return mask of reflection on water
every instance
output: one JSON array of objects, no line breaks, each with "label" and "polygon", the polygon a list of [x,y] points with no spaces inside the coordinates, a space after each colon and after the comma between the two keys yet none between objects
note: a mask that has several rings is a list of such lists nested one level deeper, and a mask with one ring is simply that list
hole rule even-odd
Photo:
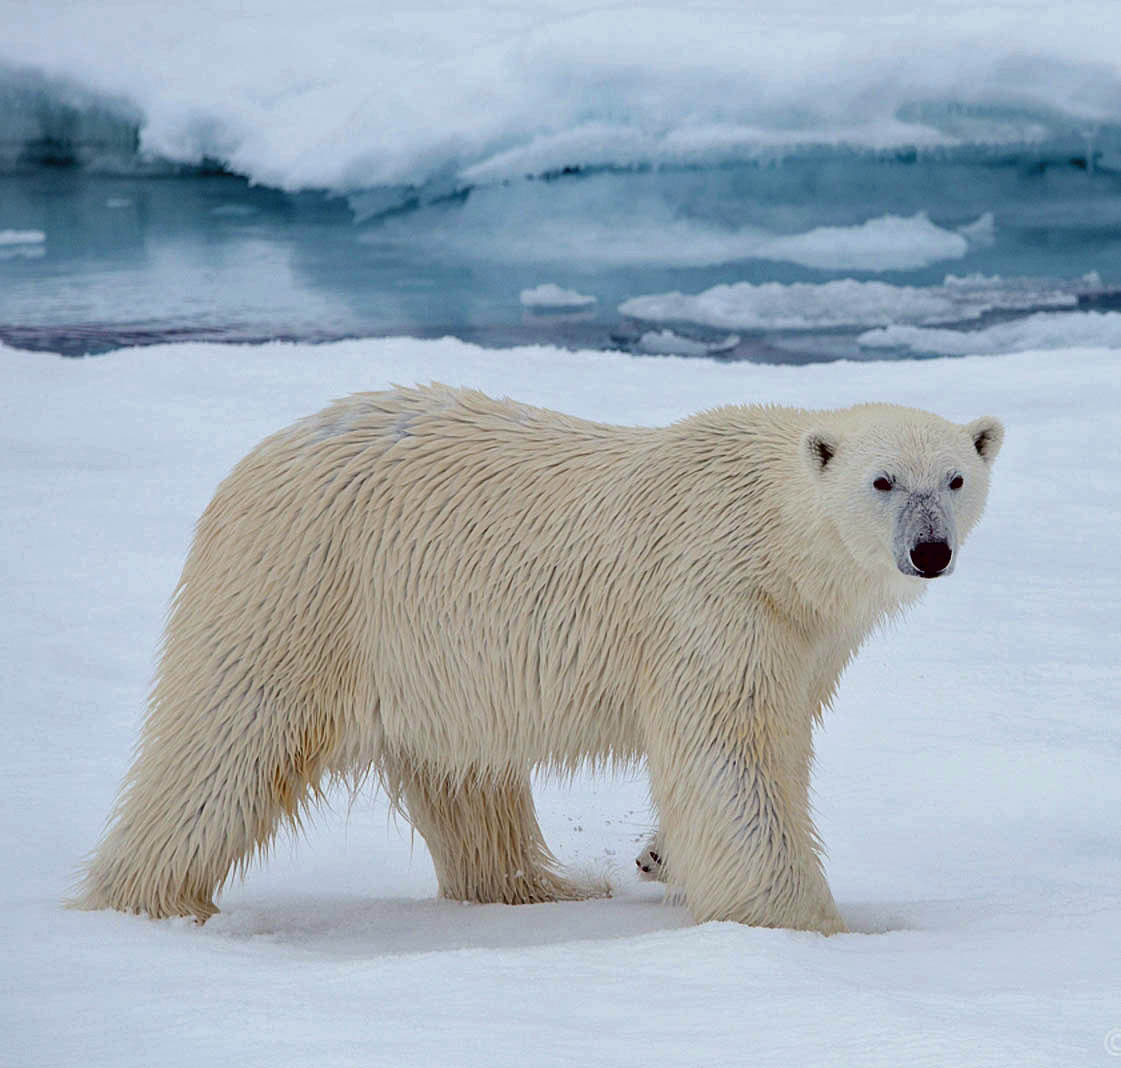
[{"label": "reflection on water", "polygon": [[[695,293],[728,282],[821,282],[850,276],[912,286],[939,285],[947,273],[1073,279],[1095,270],[1108,290],[1121,282],[1121,180],[1070,166],[994,165],[849,159],[690,171],[607,172],[494,186],[382,211],[371,210],[372,199],[282,194],[229,176],[107,177],[57,169],[0,178],[0,232],[42,235],[0,242],[0,341],[74,355],[169,339],[318,340],[367,335],[455,336],[494,345],[536,342],[662,352],[663,337],[617,311],[620,302],[639,295],[672,291]],[[908,270],[876,271],[788,262],[772,250],[805,245],[804,235],[819,227],[857,228],[884,215],[915,216],[922,211],[933,221],[911,226],[918,238],[948,234],[926,263],[918,246]],[[679,350],[776,361],[884,357],[858,348],[851,331],[709,331],[693,325]],[[577,310],[525,307],[518,294],[549,282],[597,299]]]}]

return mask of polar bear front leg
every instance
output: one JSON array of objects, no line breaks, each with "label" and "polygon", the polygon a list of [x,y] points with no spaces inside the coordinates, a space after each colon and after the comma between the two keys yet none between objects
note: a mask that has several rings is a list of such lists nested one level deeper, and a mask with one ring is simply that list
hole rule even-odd
[{"label": "polar bear front leg", "polygon": [[823,873],[816,834],[810,818],[808,795],[811,716],[798,726],[758,709],[733,708],[680,718],[672,732],[657,732],[648,751],[652,793],[662,817],[658,837],[663,880],[681,888],[696,921],[723,920],[762,926],[815,930],[828,935],[846,930]]}]

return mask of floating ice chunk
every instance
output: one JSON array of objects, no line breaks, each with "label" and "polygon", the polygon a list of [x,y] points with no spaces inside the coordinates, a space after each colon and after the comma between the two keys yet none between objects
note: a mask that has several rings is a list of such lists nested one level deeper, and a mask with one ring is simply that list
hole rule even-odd
[{"label": "floating ice chunk", "polygon": [[112,196],[106,199],[105,206],[111,209],[123,209],[131,206],[133,202],[129,197]]},{"label": "floating ice chunk", "polygon": [[986,212],[973,222],[957,228],[957,233],[964,237],[971,247],[991,247],[995,241],[995,219],[992,212]]},{"label": "floating ice chunk", "polygon": [[46,241],[46,235],[43,231],[35,230],[22,230],[6,229],[0,231],[0,246],[29,245],[40,244]]},{"label": "floating ice chunk", "polygon": [[0,246],[0,260],[31,259],[37,259],[45,257],[45,246],[41,244],[27,244],[19,245]]},{"label": "floating ice chunk", "polygon": [[985,355],[1034,350],[1085,347],[1121,348],[1121,312],[1052,312],[1040,313],[981,329],[968,331],[903,325],[894,325],[867,331],[857,339],[865,348],[889,348],[944,355]]},{"label": "floating ice chunk", "polygon": [[[802,234],[775,237],[763,242],[752,254],[756,258],[789,262],[818,269],[878,271],[920,268],[942,260],[961,258],[968,252],[970,241],[964,233],[941,228],[932,222],[924,211],[910,217],[888,214],[851,227],[819,227]],[[982,223],[984,216],[970,226],[976,227]]]},{"label": "floating ice chunk", "polygon": [[881,282],[844,279],[817,284],[741,283],[718,285],[693,296],[675,292],[634,297],[618,305],[621,314],[647,322],[687,322],[729,330],[810,329],[889,325],[895,323],[928,324],[973,320],[994,309],[1017,310],[1074,306],[1085,287],[1030,279],[950,275],[941,286],[917,287],[899,286]]},{"label": "floating ice chunk", "polygon": [[[755,225],[730,226],[682,215],[670,204],[654,198],[609,196],[604,182],[594,179],[576,188],[553,192],[551,213],[527,217],[514,229],[505,224],[511,191],[487,192],[471,199],[457,214],[452,228],[441,215],[425,238],[438,245],[509,263],[578,262],[619,266],[644,265],[706,267],[756,259],[834,271],[856,270],[873,272],[917,268],[967,255],[971,244],[966,235],[934,224],[924,211],[909,217],[886,214],[852,226],[827,226],[787,235]],[[417,241],[418,221],[412,217],[391,222],[378,233],[377,240],[391,233]]]},{"label": "floating ice chunk", "polygon": [[44,232],[36,230],[19,230],[7,229],[0,231],[0,260],[27,259],[36,259],[44,256],[46,236]]},{"label": "floating ice chunk", "polygon": [[656,322],[691,322],[724,329],[790,329],[888,323],[898,319],[925,321],[952,316],[952,303],[935,290],[845,279],[821,284],[742,283],[718,285],[693,297],[677,292],[633,298],[619,305],[621,314]]},{"label": "floating ice chunk", "polygon": [[640,351],[652,355],[711,356],[730,351],[740,343],[740,337],[733,334],[716,341],[703,341],[682,336],[667,329],[657,331],[648,331],[641,336],[635,347]]},{"label": "floating ice chunk", "polygon": [[523,306],[534,309],[565,310],[589,307],[597,302],[597,297],[582,294],[573,290],[565,289],[554,283],[544,283],[533,288],[522,290],[520,294],[520,301]]}]

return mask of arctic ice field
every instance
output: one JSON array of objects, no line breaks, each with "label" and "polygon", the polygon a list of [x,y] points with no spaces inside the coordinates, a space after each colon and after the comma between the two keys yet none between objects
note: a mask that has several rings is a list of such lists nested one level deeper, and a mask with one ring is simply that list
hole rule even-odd
[{"label": "arctic ice field", "polygon": [[996,6],[947,0],[689,2],[596,6],[561,0],[429,4],[325,0],[314,7],[278,0],[159,7],[144,0],[0,0],[0,339],[13,346],[77,355],[163,340],[323,340],[372,335],[454,336],[497,347],[528,343],[792,363],[1014,351],[1042,328],[1084,344],[1114,344],[1121,336],[1121,10],[1113,0],[1009,0]]},{"label": "arctic ice field", "polygon": [[[316,347],[187,345],[135,349],[78,361],[0,348],[4,597],[0,619],[4,850],[2,1046],[11,1065],[291,1064],[362,1065],[800,1065],[1079,1066],[1111,1063],[1121,1044],[1121,777],[1117,775],[1119,434],[1121,387],[1117,350],[1076,348],[1011,355],[788,368],[544,349],[488,350],[453,341],[388,339]],[[818,738],[813,794],[832,888],[853,934],[829,937],[724,924],[697,925],[634,874],[633,857],[652,820],[642,774],[537,782],[537,805],[547,840],[566,864],[613,878],[611,900],[519,907],[467,905],[439,900],[427,852],[374,793],[332,795],[298,840],[280,839],[269,858],[220,898],[221,913],[205,925],[62,909],[75,865],[96,840],[137,734],[163,617],[198,514],[230,466],[264,435],[346,392],[431,379],[461,384],[602,420],[657,425],[710,405],[743,401],[828,406],[880,399],[933,409],[956,420],[997,413],[1008,425],[987,512],[951,577],[934,582],[920,606],[870,643],[848,672]]]}]

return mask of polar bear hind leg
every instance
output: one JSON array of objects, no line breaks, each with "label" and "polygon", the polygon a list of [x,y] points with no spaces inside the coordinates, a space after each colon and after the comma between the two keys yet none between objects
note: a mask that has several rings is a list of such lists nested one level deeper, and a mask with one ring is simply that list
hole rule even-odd
[{"label": "polar bear hind leg", "polygon": [[[188,915],[203,922],[218,911],[213,898],[233,873],[242,873],[257,854],[267,852],[278,827],[285,823],[298,828],[303,807],[320,793],[322,780],[334,773],[329,761],[335,744],[334,725],[322,719],[291,714],[285,702],[274,696],[271,701],[228,702],[227,716],[207,715],[205,702],[180,700],[174,715],[166,714],[170,699],[157,704],[107,832],[87,866],[79,891],[70,904],[83,909],[113,908],[126,912],[145,912],[153,918]],[[281,732],[268,725],[277,718],[296,725]]]},{"label": "polar bear hind leg", "polygon": [[558,873],[555,859],[547,847],[537,821],[528,776],[512,768],[499,773],[474,770],[454,777],[418,762],[409,764],[400,771],[400,790],[409,821],[423,837],[431,853],[438,878],[440,897],[482,903],[524,904],[607,896],[607,885],[581,884],[565,878]]}]

